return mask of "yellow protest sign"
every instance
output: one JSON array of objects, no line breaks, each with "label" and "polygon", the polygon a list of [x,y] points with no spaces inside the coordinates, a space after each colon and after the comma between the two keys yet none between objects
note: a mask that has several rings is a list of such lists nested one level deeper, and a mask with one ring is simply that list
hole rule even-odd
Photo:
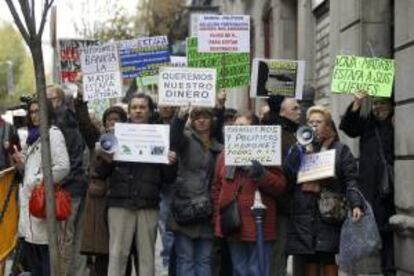
[{"label": "yellow protest sign", "polygon": [[394,60],[390,59],[361,57],[344,55],[338,55],[336,58],[335,65],[332,76],[331,91],[335,93],[354,93],[361,90],[366,91],[370,96],[385,97],[391,97],[393,83],[395,71],[395,65]]}]

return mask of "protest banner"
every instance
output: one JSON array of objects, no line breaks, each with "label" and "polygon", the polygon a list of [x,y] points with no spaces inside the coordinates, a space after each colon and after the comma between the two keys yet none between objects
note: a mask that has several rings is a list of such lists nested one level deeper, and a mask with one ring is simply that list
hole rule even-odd
[{"label": "protest banner", "polygon": [[206,68],[168,67],[164,67],[160,69],[158,85],[158,99],[159,105],[178,106],[187,106],[190,102],[193,107],[194,106],[214,107],[216,95],[216,69]]},{"label": "protest banner", "polygon": [[199,37],[198,51],[202,53],[250,53],[250,16],[246,15],[212,15],[204,14],[198,16],[198,39]]},{"label": "protest banner", "polygon": [[187,67],[187,58],[184,56],[170,56],[170,66],[173,67]]},{"label": "protest banner", "polygon": [[66,39],[59,39],[58,43],[59,63],[59,75],[61,83],[73,83],[78,73],[81,72],[80,53],[80,48],[96,45],[98,44],[98,41],[94,40],[67,39]]},{"label": "protest banner", "polygon": [[114,98],[122,96],[122,85],[121,76],[119,70],[119,61],[116,44],[111,43],[100,46],[94,46],[83,48],[81,50],[81,65],[83,77],[83,100],[88,101],[98,99]]},{"label": "protest banner", "polygon": [[333,150],[329,150],[321,152],[316,153],[306,154],[303,159],[298,174],[298,183],[302,183],[336,176],[335,175],[335,152],[334,148]]},{"label": "protest banner", "polygon": [[189,67],[208,68],[215,68],[217,71],[217,87],[218,89],[239,87],[248,85],[250,81],[250,55],[247,53],[200,53],[197,49],[198,40],[195,36],[191,38],[187,38],[187,61]]},{"label": "protest banner", "polygon": [[161,163],[168,164],[168,155],[170,144],[169,145],[170,137],[170,125],[144,124],[116,123],[114,132],[115,136],[118,140],[118,148],[114,155],[114,160],[119,161],[134,162],[157,163]]},{"label": "protest banner", "polygon": [[254,58],[253,63],[251,81],[250,98],[261,97],[267,97],[271,95],[281,95],[298,99],[302,99],[304,79],[304,73],[305,65],[304,61],[268,59]]},{"label": "protest banner", "polygon": [[139,77],[144,78],[150,76],[154,76],[158,74],[159,67],[164,66],[168,66],[170,62],[170,54],[168,40],[167,36],[157,36],[153,37],[144,37],[130,40],[118,41],[118,45],[122,74],[123,78],[131,79]]},{"label": "protest banner", "polygon": [[338,55],[336,58],[332,76],[331,91],[337,93],[354,93],[361,90],[366,91],[370,96],[385,97],[391,97],[393,83],[395,72],[395,65],[394,60],[390,59],[361,57],[344,55]]},{"label": "protest banner", "polygon": [[257,160],[263,165],[281,165],[281,126],[225,126],[225,165],[230,166],[247,166],[251,165],[251,160]]}]

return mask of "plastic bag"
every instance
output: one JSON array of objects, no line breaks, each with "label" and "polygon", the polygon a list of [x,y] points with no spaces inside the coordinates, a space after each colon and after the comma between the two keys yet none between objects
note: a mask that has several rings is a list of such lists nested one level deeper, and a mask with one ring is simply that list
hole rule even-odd
[{"label": "plastic bag", "polygon": [[381,249],[381,239],[372,208],[359,191],[357,191],[363,199],[365,206],[364,214],[359,221],[355,222],[352,221],[352,215],[351,211],[348,211],[347,216],[341,228],[340,241],[340,246],[338,258],[338,264],[341,270],[345,272],[353,272],[357,263],[362,259],[370,256]]}]

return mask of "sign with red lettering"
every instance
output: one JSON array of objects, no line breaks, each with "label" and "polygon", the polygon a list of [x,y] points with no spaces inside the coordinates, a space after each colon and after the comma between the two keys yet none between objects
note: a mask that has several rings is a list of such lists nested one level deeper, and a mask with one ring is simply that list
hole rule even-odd
[{"label": "sign with red lettering", "polygon": [[236,53],[246,53],[250,52],[250,17],[247,15],[199,15],[198,24],[198,37],[199,41],[198,46],[198,51],[202,53],[208,52],[221,53],[229,52]]}]

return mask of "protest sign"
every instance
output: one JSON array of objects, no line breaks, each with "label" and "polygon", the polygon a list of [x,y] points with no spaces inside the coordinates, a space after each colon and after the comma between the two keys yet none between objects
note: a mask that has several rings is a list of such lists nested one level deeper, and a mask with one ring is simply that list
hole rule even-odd
[{"label": "protest sign", "polygon": [[335,176],[335,149],[321,152],[308,154],[305,155],[302,161],[302,163],[298,173],[298,183],[303,183],[308,181],[312,181],[327,178]]},{"label": "protest sign", "polygon": [[395,71],[395,67],[394,60],[390,59],[374,58],[341,55],[336,56],[335,66],[333,72],[331,86],[331,91],[337,93],[354,93],[361,90],[366,91],[370,96],[387,97],[391,97],[393,83]]},{"label": "protest sign", "polygon": [[217,89],[228,88],[233,88],[248,85],[250,80],[250,55],[247,53],[200,53],[197,49],[198,39],[194,37],[192,38],[187,38],[187,61],[189,67],[208,68],[216,68],[217,72]]},{"label": "protest sign", "polygon": [[139,77],[145,78],[143,77],[153,76],[158,74],[159,67],[164,66],[168,66],[170,62],[170,54],[168,40],[167,36],[157,36],[153,37],[144,37],[130,40],[120,41],[118,42],[118,46],[121,66],[122,76],[129,79]]},{"label": "protest sign", "polygon": [[199,37],[198,51],[204,53],[222,53],[226,52],[237,53],[250,53],[250,17],[247,15],[203,15],[199,15],[198,20],[198,39]]},{"label": "protest sign", "polygon": [[257,160],[263,165],[281,165],[281,126],[225,126],[225,165],[243,166],[247,166],[251,165],[251,160]]},{"label": "protest sign", "polygon": [[67,39],[60,39],[58,42],[58,48],[60,64],[60,79],[61,83],[71,83],[75,82],[75,79],[78,73],[81,72],[80,53],[81,48],[99,44],[98,41],[92,40]]},{"label": "protest sign", "polygon": [[83,78],[83,99],[86,101],[97,99],[113,98],[122,96],[122,83],[119,68],[119,61],[116,44],[111,43],[100,46],[94,46],[83,48],[81,50],[81,63]]},{"label": "protest sign", "polygon": [[172,67],[187,67],[187,58],[184,56],[171,56],[170,59],[171,64],[169,65]]},{"label": "protest sign", "polygon": [[258,97],[267,97],[271,95],[280,95],[288,97],[293,97],[297,99],[302,99],[303,86],[304,82],[304,73],[305,65],[304,61],[286,60],[275,60],[255,58],[253,62],[250,96],[253,98]]},{"label": "protest sign", "polygon": [[214,107],[215,103],[216,87],[216,70],[209,68],[164,67],[160,69],[158,88],[158,97],[159,105],[178,106],[187,106],[190,102],[193,107],[194,106]]},{"label": "protest sign", "polygon": [[118,148],[114,156],[114,160],[120,161],[133,162],[160,163],[168,164],[168,160],[170,128],[170,125],[144,124],[116,123],[114,134],[118,141]]}]

